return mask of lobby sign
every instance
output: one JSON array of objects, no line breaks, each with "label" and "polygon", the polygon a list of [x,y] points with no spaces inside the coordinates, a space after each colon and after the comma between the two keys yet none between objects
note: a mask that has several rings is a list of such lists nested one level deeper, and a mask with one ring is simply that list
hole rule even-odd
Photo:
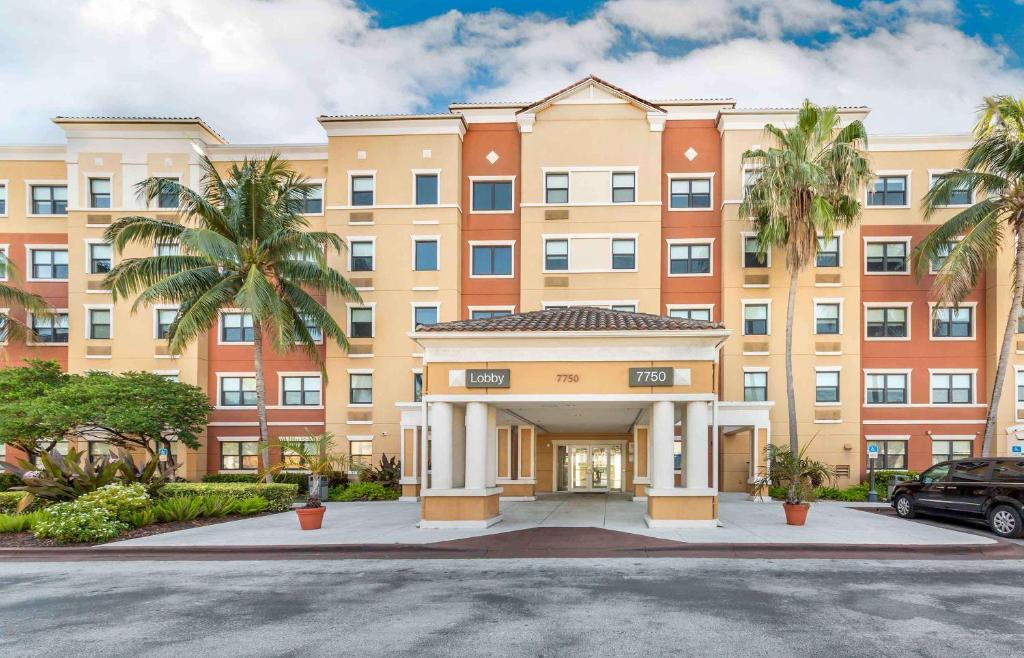
[{"label": "lobby sign", "polygon": [[467,369],[465,384],[466,388],[510,388],[510,369]]},{"label": "lobby sign", "polygon": [[629,387],[649,387],[666,386],[670,387],[674,385],[674,368],[670,367],[634,367],[629,369]]}]

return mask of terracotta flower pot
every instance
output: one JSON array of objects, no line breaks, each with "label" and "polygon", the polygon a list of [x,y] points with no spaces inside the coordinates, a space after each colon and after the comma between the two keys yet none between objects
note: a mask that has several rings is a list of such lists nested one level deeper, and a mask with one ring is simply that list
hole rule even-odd
[{"label": "terracotta flower pot", "polygon": [[800,503],[792,504],[787,502],[783,505],[786,517],[787,525],[804,526],[810,506],[809,503]]},{"label": "terracotta flower pot", "polygon": [[295,510],[298,516],[300,526],[302,530],[315,530],[321,528],[324,515],[327,509],[322,506],[318,508],[299,508]]}]

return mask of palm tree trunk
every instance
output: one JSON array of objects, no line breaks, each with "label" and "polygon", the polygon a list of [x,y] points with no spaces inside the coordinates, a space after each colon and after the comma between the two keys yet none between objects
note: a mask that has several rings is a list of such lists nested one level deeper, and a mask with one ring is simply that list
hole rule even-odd
[{"label": "palm tree trunk", "polygon": [[[254,318],[253,323],[254,361],[256,384],[257,412],[262,450],[262,458],[264,470],[270,467],[269,441],[269,429],[266,405],[263,342],[262,331],[260,322]],[[271,483],[274,479],[268,469],[265,476],[266,483]]]},{"label": "palm tree trunk", "polygon": [[790,450],[795,455],[799,455],[799,444],[792,358],[793,332],[798,276],[798,272],[790,272],[790,282],[787,306],[785,342],[785,361],[788,414],[788,423]]},{"label": "palm tree trunk", "polygon": [[1022,300],[1024,296],[1024,235],[1021,235],[1021,228],[1018,224],[1015,228],[1015,268],[1011,307],[1008,314],[1003,336],[986,419],[985,431],[982,446],[982,457],[991,455],[993,439],[997,420],[998,405],[1000,401],[1009,359],[1012,350],[1021,310]]}]

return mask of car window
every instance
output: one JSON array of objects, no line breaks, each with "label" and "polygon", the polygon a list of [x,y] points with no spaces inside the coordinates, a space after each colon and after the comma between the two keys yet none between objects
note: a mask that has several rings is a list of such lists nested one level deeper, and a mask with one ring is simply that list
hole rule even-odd
[{"label": "car window", "polygon": [[949,472],[950,464],[949,463],[937,465],[923,473],[920,477],[921,481],[927,484],[937,481],[945,480]]},{"label": "car window", "polygon": [[952,481],[971,482],[986,481],[988,478],[990,462],[985,461],[964,461],[953,464],[951,479]]},{"label": "car window", "polygon": [[993,480],[1004,482],[1015,482],[1024,483],[1024,460],[1002,460],[997,463],[993,470]]}]

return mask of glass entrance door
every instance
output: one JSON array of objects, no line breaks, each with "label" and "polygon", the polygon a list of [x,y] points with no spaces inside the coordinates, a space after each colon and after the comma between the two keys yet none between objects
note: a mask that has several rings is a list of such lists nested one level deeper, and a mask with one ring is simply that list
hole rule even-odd
[{"label": "glass entrance door", "polygon": [[578,445],[568,447],[570,465],[568,490],[579,492],[605,492],[611,490],[622,490],[622,448],[618,445]]}]

